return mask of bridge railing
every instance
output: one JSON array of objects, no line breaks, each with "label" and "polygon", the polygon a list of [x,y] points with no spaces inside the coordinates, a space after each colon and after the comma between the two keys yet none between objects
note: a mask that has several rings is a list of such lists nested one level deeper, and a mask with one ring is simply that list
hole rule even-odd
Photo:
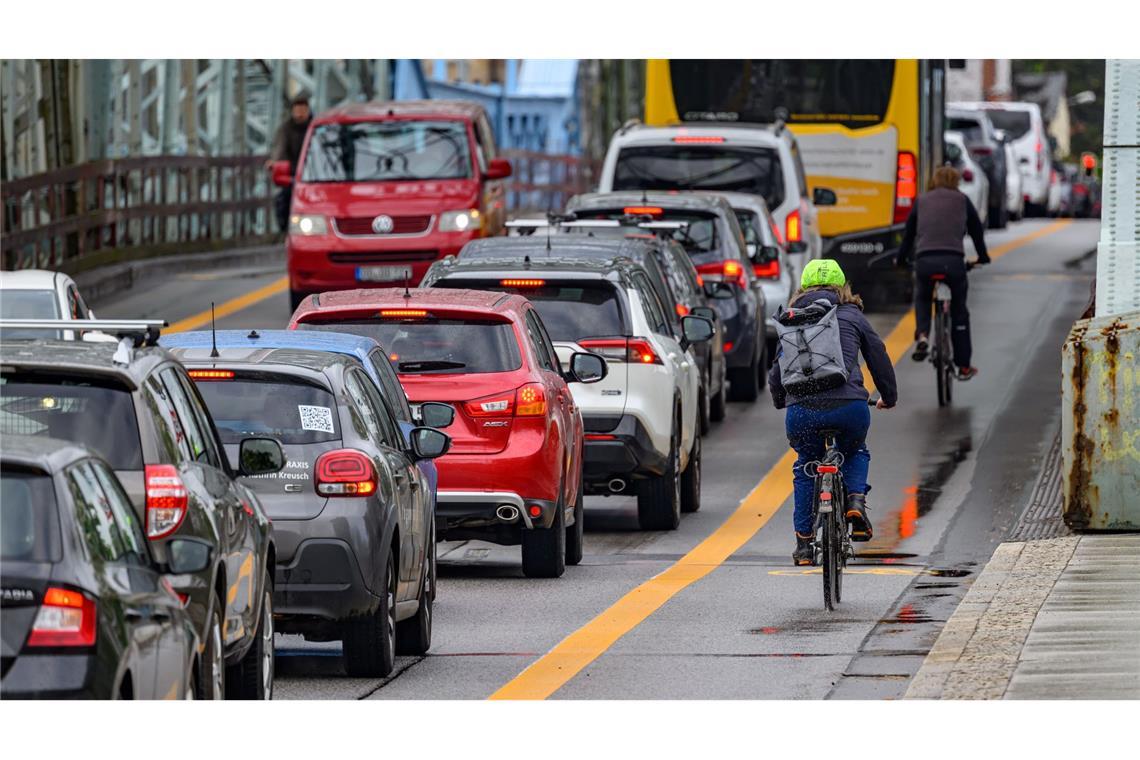
[{"label": "bridge railing", "polygon": [[502,153],[512,162],[513,173],[508,182],[508,208],[516,213],[558,211],[562,209],[571,196],[592,190],[597,184],[601,163],[578,156],[557,155],[515,150]]}]

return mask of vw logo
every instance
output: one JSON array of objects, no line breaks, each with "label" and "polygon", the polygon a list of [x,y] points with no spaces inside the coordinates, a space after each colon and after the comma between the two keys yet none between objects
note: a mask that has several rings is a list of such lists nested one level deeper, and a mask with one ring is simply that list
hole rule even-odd
[{"label": "vw logo", "polygon": [[372,230],[378,234],[386,234],[391,233],[394,228],[394,224],[393,220],[390,216],[381,214],[373,219],[371,226]]}]

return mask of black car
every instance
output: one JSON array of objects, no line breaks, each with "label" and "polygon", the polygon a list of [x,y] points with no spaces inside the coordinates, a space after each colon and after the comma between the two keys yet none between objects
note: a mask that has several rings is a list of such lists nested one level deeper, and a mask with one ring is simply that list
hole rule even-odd
[{"label": "black car", "polygon": [[137,515],[110,466],[85,448],[51,438],[5,435],[0,462],[0,605],[3,609],[1,698],[170,699],[194,695],[198,661],[198,638],[192,621],[170,584],[171,574],[200,572],[210,564],[212,548],[198,539],[176,538],[166,544],[170,561],[164,565],[154,561]]},{"label": "black car", "polygon": [[730,204],[721,196],[691,192],[624,191],[577,195],[568,202],[567,211],[580,219],[593,218],[619,219],[629,215],[645,216],[659,220],[687,222],[671,234],[685,250],[701,277],[706,294],[724,326],[724,354],[727,366],[730,400],[754,402],[767,382],[766,304],[764,295],[754,275],[738,219]]},{"label": "black car", "polygon": [[1007,191],[1007,171],[1006,152],[1002,141],[996,133],[995,128],[985,110],[947,106],[945,129],[962,133],[970,157],[978,163],[986,174],[989,185],[988,227],[998,229],[1006,227],[1011,217],[1006,203]]},{"label": "black car", "polygon": [[129,337],[118,344],[46,340],[0,342],[0,433],[50,437],[80,443],[107,460],[127,492],[159,562],[169,562],[168,544],[175,538],[198,537],[216,549],[209,568],[180,578],[174,587],[184,599],[204,647],[198,684],[200,698],[271,698],[273,677],[272,588],[275,550],[270,524],[255,493],[237,482],[236,476],[276,472],[284,465],[280,445],[271,438],[254,437],[241,442],[240,469],[236,472],[228,462],[214,424],[186,370],[163,349],[148,344],[133,348]]},{"label": "black car", "polygon": [[273,521],[277,550],[275,605],[278,631],[299,634],[312,641],[342,641],[345,670],[353,676],[386,676],[392,671],[396,653],[423,655],[430,648],[435,587],[435,517],[428,481],[416,462],[445,454],[451,439],[434,428],[414,428],[408,446],[396,416],[356,357],[326,351],[221,345],[215,358],[209,348],[172,349],[198,384],[230,455],[235,457],[241,441],[250,436],[270,435],[282,443],[287,461],[282,472],[250,477],[243,481],[258,495]]}]

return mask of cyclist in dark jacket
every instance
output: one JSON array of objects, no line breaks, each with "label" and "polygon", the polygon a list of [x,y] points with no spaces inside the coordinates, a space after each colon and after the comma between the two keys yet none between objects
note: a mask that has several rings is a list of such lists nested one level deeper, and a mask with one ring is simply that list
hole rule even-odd
[{"label": "cyclist in dark jacket", "polygon": [[952,166],[942,166],[935,171],[931,190],[916,199],[906,223],[904,237],[899,250],[897,262],[899,266],[909,266],[913,257],[915,272],[914,303],[916,327],[915,333],[916,345],[912,358],[918,362],[927,359],[932,310],[933,275],[942,275],[951,292],[951,312],[953,352],[959,380],[969,380],[979,371],[971,365],[972,349],[967,303],[967,267],[963,239],[969,233],[978,254],[978,264],[990,263],[984,240],[984,226],[969,199],[957,189],[961,176]]},{"label": "cyclist in dark jacket", "polygon": [[870,455],[866,443],[870,422],[867,392],[858,359],[861,353],[880,394],[878,409],[889,409],[897,403],[897,388],[893,366],[881,339],[862,313],[862,300],[852,292],[840,267],[833,259],[809,261],[803,272],[800,289],[789,301],[791,309],[802,308],[821,298],[838,306],[837,313],[844,364],[848,370],[848,380],[844,385],[807,396],[797,397],[786,392],[782,383],[779,360],[773,363],[769,375],[772,399],[777,409],[786,408],[786,432],[790,444],[798,456],[793,468],[796,548],[793,554],[794,565],[810,565],[813,559],[812,534],[813,479],[803,470],[806,463],[819,460],[824,454],[823,429],[838,429],[837,443],[844,457],[842,474],[848,493],[847,520],[851,523],[853,540],[866,541],[872,538],[872,528],[866,509]]}]

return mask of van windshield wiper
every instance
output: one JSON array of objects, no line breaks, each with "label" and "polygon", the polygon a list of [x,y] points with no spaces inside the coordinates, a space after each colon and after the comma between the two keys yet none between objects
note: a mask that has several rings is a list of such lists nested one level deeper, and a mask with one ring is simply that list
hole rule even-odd
[{"label": "van windshield wiper", "polygon": [[467,366],[465,363],[445,360],[424,360],[416,361],[400,362],[398,366],[401,371],[411,371],[409,372],[454,369],[461,369]]}]

